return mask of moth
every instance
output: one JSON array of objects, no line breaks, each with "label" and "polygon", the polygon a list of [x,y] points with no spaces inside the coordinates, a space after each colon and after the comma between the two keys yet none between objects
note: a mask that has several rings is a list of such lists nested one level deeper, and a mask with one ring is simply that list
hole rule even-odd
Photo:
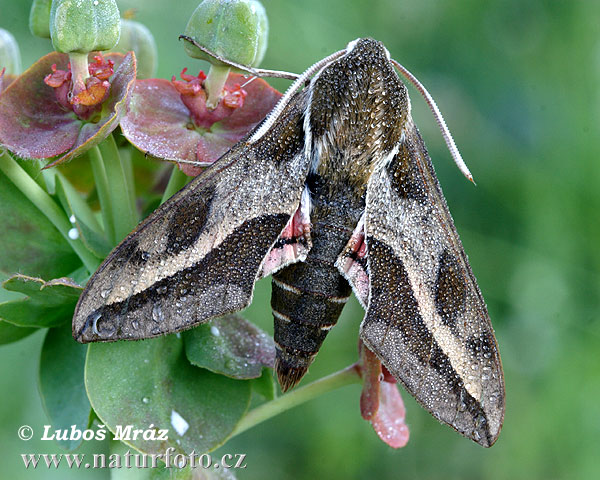
[{"label": "moth", "polygon": [[[73,318],[73,337],[80,342],[143,339],[191,328],[212,318],[244,309],[251,303],[255,281],[272,274],[272,302],[276,356],[275,369],[283,392],[295,386],[306,372],[330,329],[334,326],[352,290],[366,311],[360,330],[361,339],[425,409],[437,419],[484,446],[490,447],[498,437],[504,416],[504,382],[498,347],[483,299],[464,252],[421,136],[412,119],[409,96],[394,67],[402,68],[378,40],[360,39],[312,66],[295,81],[270,114],[253,131],[140,224],[107,258],[83,290]],[[462,170],[470,176],[460,157],[454,156]]]}]

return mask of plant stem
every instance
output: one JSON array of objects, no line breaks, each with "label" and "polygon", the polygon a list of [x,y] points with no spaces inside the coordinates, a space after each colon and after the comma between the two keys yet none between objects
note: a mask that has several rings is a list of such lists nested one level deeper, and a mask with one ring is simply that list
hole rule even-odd
[{"label": "plant stem", "polygon": [[115,228],[113,220],[113,209],[109,192],[108,181],[102,156],[98,147],[96,146],[91,148],[88,152],[93,173],[95,183],[98,193],[98,197],[100,204],[104,230],[109,241],[112,246],[116,244]]},{"label": "plant stem", "polygon": [[258,424],[275,416],[285,411],[319,396],[329,391],[354,383],[359,383],[361,380],[355,364],[351,366],[315,381],[290,393],[277,398],[258,407],[252,410],[245,416],[241,420],[232,433],[231,437],[235,436],[253,427]]},{"label": "plant stem", "polygon": [[45,190],[40,187],[12,157],[7,151],[0,156],[0,169],[25,196],[41,211],[63,236],[81,260],[90,273],[96,270],[100,262],[100,260],[88,250],[79,238],[73,239],[69,237],[69,232],[73,227],[66,214],[56,203]]},{"label": "plant stem", "polygon": [[229,75],[230,67],[211,65],[209,72],[205,81],[205,85],[208,95],[206,102],[206,106],[210,109],[216,108],[219,102],[223,88]]},{"label": "plant stem", "polygon": [[71,66],[72,80],[73,83],[72,92],[75,96],[85,89],[85,81],[89,76],[88,57],[88,53],[83,53],[71,52],[69,55],[69,61]]},{"label": "plant stem", "polygon": [[125,166],[121,160],[117,145],[112,134],[100,143],[98,147],[103,160],[106,173],[107,182],[112,208],[112,214],[116,240],[118,243],[133,229],[138,222],[137,213],[135,206],[131,200],[133,197],[130,192],[134,185],[129,185],[128,176],[125,170]]},{"label": "plant stem", "polygon": [[171,174],[170,178],[164,192],[161,200],[161,204],[168,200],[171,196],[182,188],[187,184],[189,177],[182,172],[177,165],[174,165]]}]

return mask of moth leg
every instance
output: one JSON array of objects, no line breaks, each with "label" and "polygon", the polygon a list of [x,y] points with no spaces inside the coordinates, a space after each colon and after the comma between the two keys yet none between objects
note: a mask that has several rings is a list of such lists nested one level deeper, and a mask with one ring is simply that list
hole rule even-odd
[{"label": "moth leg", "polygon": [[335,265],[341,273],[351,285],[354,292],[363,308],[367,308],[369,292],[369,279],[367,267],[367,245],[365,241],[365,231],[364,227],[365,215],[363,214],[356,227],[348,243],[337,260]]}]

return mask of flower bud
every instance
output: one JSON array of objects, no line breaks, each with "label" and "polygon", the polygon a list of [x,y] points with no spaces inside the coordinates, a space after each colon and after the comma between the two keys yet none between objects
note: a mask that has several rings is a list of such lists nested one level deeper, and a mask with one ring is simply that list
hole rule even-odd
[{"label": "flower bud", "polygon": [[144,25],[136,21],[123,19],[121,21],[121,34],[118,44],[111,50],[122,53],[126,53],[130,51],[134,51],[137,63],[137,78],[151,78],[155,76],[157,68],[158,53],[156,44],[153,36],[149,29]]},{"label": "flower bud", "polygon": [[53,0],[50,17],[50,32],[54,48],[58,51],[68,53],[74,52],[81,53],[103,50],[108,50],[115,46],[119,39],[120,31],[120,24],[119,11],[115,0]]},{"label": "flower bud", "polygon": [[[192,15],[184,33],[209,50],[233,62],[252,67],[257,67],[264,55],[267,46],[268,26],[266,13],[261,3],[257,0],[204,0],[198,6]],[[186,52],[192,57],[208,61],[214,65],[220,64],[190,43],[185,44]]]},{"label": "flower bud", "polygon": [[0,28],[0,71],[6,67],[5,74],[19,74],[21,70],[21,58],[18,45],[13,35],[6,30]]},{"label": "flower bud", "polygon": [[29,29],[33,35],[43,38],[51,38],[49,24],[50,22],[51,0],[33,0],[29,18]]}]

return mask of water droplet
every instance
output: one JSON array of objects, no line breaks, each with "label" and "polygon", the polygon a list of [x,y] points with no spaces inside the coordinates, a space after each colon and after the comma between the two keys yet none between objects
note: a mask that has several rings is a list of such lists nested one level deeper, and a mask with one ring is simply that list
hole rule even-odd
[{"label": "water droplet", "polygon": [[143,396],[142,401],[144,404],[148,404],[149,403],[149,399],[148,397],[144,397]]},{"label": "water droplet", "polygon": [[154,305],[152,309],[152,320],[155,322],[159,323],[163,321],[164,319],[164,314],[160,305],[159,303],[155,304]]},{"label": "water droplet", "polygon": [[110,294],[112,290],[112,288],[108,288],[101,291],[100,294],[103,299],[106,299]]},{"label": "water droplet", "polygon": [[101,313],[99,312],[95,312],[97,313],[94,313],[91,319],[92,325],[92,332],[97,335],[99,335],[99,332],[97,326],[98,321],[101,317]]},{"label": "water droplet", "polygon": [[211,325],[211,334],[214,336],[220,336],[220,332],[218,328],[217,327],[213,325],[212,327]]},{"label": "water droplet", "polygon": [[78,228],[72,228],[68,231],[68,235],[71,240],[75,240],[79,238],[79,233],[77,229]]},{"label": "water droplet", "polygon": [[73,224],[77,223],[76,222],[76,218],[75,215],[71,215],[69,218],[69,221]]},{"label": "water droplet", "polygon": [[232,359],[227,359],[225,363],[225,367],[230,370],[231,370],[235,369],[236,365],[236,362]]}]

